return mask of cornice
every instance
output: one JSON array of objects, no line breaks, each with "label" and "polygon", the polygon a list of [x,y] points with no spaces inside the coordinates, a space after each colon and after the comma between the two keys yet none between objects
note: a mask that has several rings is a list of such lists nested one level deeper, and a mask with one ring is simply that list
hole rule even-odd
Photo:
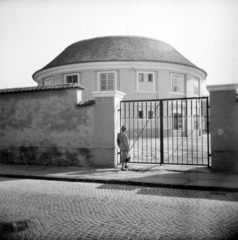
[{"label": "cornice", "polygon": [[206,87],[209,92],[214,91],[220,91],[233,90],[237,90],[238,88],[238,83],[230,83],[232,84],[227,84],[213,85],[209,85]]},{"label": "cornice", "polygon": [[93,70],[98,71],[108,69],[106,70],[110,70],[131,69],[136,71],[147,70],[155,71],[162,70],[168,70],[172,71],[185,72],[199,78],[203,80],[205,79],[207,75],[204,71],[194,67],[184,65],[169,63],[157,62],[139,61],[141,62],[129,61],[109,61],[105,62],[97,62],[81,63],[69,65],[65,65],[52,68],[38,71],[33,75],[33,79],[37,82],[39,78],[44,78],[58,73],[63,74],[74,72],[78,72],[86,70]]},{"label": "cornice", "polygon": [[95,98],[98,97],[115,97],[120,99],[124,99],[123,98],[126,94],[122,92],[118,91],[102,91],[98,92],[92,92],[92,94]]}]

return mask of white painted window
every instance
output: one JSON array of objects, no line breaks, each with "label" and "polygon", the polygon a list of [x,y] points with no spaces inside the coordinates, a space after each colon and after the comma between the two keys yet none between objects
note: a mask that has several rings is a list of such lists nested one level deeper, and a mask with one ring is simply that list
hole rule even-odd
[{"label": "white painted window", "polygon": [[146,110],[140,110],[142,109],[138,110],[138,118],[141,119],[145,118],[152,119],[154,118],[154,114],[155,115],[153,110],[147,110],[147,115],[144,114],[146,114]]},{"label": "white painted window", "polygon": [[66,74],[64,77],[65,84],[66,83],[79,83],[79,74],[77,73],[74,73],[70,74]]},{"label": "white painted window", "polygon": [[193,89],[194,95],[199,96],[199,79],[195,78],[193,80]]},{"label": "white painted window", "polygon": [[53,77],[48,78],[44,79],[44,86],[54,85],[53,84]]},{"label": "white painted window", "polygon": [[182,114],[180,113],[174,113],[173,116],[173,129],[176,130],[182,130],[183,128]]},{"label": "white painted window", "polygon": [[155,73],[153,72],[146,72],[142,71],[144,72],[137,72],[137,91],[148,92],[155,91]]},{"label": "white painted window", "polygon": [[114,72],[100,72],[98,73],[99,75],[99,91],[115,91],[116,89],[116,73]]},{"label": "white painted window", "polygon": [[175,93],[183,93],[181,94],[185,93],[184,90],[184,76],[182,75],[175,74],[171,74],[171,80],[172,92]]},{"label": "white painted window", "polygon": [[195,130],[199,130],[200,128],[200,116],[198,115],[194,115],[194,128]]}]

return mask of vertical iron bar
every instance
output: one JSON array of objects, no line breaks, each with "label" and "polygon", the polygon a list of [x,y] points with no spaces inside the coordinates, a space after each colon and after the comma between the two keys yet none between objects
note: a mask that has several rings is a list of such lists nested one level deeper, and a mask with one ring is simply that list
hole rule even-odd
[{"label": "vertical iron bar", "polygon": [[[121,125],[122,119],[121,121],[122,117],[122,107],[123,103],[121,100],[120,105],[120,110],[119,117],[120,115],[120,120],[119,125],[120,123],[119,129],[119,133],[120,131]],[[119,160],[118,162],[118,157],[117,159],[117,164],[119,162],[120,163],[120,160],[121,150],[119,156]],[[118,150],[120,150],[119,148]],[[118,154],[116,155],[118,156]]]},{"label": "vertical iron bar", "polygon": [[163,141],[163,101],[160,101],[160,151],[161,155],[160,153],[161,160],[160,164],[161,166],[164,162],[164,158],[163,154],[164,150]]},{"label": "vertical iron bar", "polygon": [[191,98],[191,145],[192,159],[192,165],[193,163],[193,121],[192,123],[193,119],[193,101]]},{"label": "vertical iron bar", "polygon": [[156,103],[158,102],[155,102],[155,109],[154,113],[155,117],[155,160],[157,163],[157,136],[158,138],[157,134],[157,130],[156,125],[157,127],[156,122],[157,122],[156,109]]},{"label": "vertical iron bar", "polygon": [[174,164],[174,145],[173,147],[174,143],[173,145],[174,141],[173,137],[174,135],[174,130],[173,132],[174,128],[174,122],[173,107],[173,100],[172,103],[171,108],[171,112],[172,126],[172,161]]},{"label": "vertical iron bar", "polygon": [[198,135],[199,127],[198,122],[198,108],[197,110],[198,106],[197,107],[198,103],[197,105],[198,101],[196,98],[196,124],[197,126],[195,127],[198,128],[197,130],[196,128],[196,144],[197,146],[196,145],[197,155],[197,164],[199,164],[198,157]]},{"label": "vertical iron bar", "polygon": [[[133,117],[132,115],[133,119],[133,142],[134,144],[134,140],[135,136],[134,138],[135,132],[135,123],[134,125],[135,117],[134,108],[135,102],[133,102]],[[135,156],[135,149],[133,146],[133,156]]]},{"label": "vertical iron bar", "polygon": [[129,107],[128,111],[129,111],[128,115],[129,127],[129,142],[131,138],[131,134],[130,121],[130,115],[131,115],[130,111],[130,107],[131,103],[129,101]]},{"label": "vertical iron bar", "polygon": [[203,100],[202,98],[200,103],[201,105],[201,126],[202,124],[201,128],[202,126],[201,131],[201,138],[202,152],[202,164],[204,164],[203,157],[203,130],[204,116],[204,109],[202,108],[204,108],[203,104]]},{"label": "vertical iron bar", "polygon": [[[139,104],[137,101],[137,139],[138,137],[139,131],[138,133],[139,125]],[[140,161],[140,157],[139,150],[140,149],[139,146],[140,145],[139,142],[140,141],[138,138],[137,143],[137,149],[138,161]]]},{"label": "vertical iron bar", "polygon": [[210,150],[209,145],[210,147],[209,140],[210,131],[209,126],[209,117],[210,119],[209,113],[208,98],[208,97],[206,98],[207,104],[206,103],[207,111],[207,145],[208,159],[208,165],[210,168],[210,157],[209,159],[210,155]]},{"label": "vertical iron bar", "polygon": [[178,135],[179,125],[178,110],[178,104],[176,99],[176,111],[177,125],[177,129],[176,133],[177,137],[176,135],[176,140],[177,148],[176,146],[177,156],[177,161],[176,159],[177,162],[175,163],[178,163]]},{"label": "vertical iron bar", "polygon": [[151,162],[153,158],[152,157],[152,139],[153,141],[152,137],[152,115],[151,114],[153,114],[152,107],[152,102],[150,102],[150,115],[149,117],[151,117],[150,122],[151,120]]},{"label": "vertical iron bar", "polygon": [[181,136],[182,150],[182,163],[183,161],[183,139],[184,132],[184,128],[183,124],[184,126],[183,121],[183,102],[181,99],[181,119],[182,129]]},{"label": "vertical iron bar", "polygon": [[169,102],[167,99],[166,103],[167,101],[167,157],[168,155],[167,159],[169,163],[169,151],[170,153],[169,148],[170,150],[169,145],[169,137],[170,139],[169,132],[169,122],[168,124],[169,118]]},{"label": "vertical iron bar", "polygon": [[122,115],[121,117],[122,113],[121,115],[122,110],[122,106],[123,102],[121,100],[120,105],[120,115],[119,113],[120,117],[120,126],[118,127],[121,127],[121,121]]},{"label": "vertical iron bar", "polygon": [[[148,137],[147,133],[148,127],[147,129],[147,124],[146,125],[146,161],[148,164]],[[146,116],[145,120],[146,124],[148,120],[147,102],[148,103],[147,101],[146,104],[146,111],[145,118]]]},{"label": "vertical iron bar", "polygon": [[186,143],[187,147],[187,164],[188,162],[189,157],[188,154],[188,143],[189,139],[188,126],[188,101],[186,98],[186,133],[187,145]]},{"label": "vertical iron bar", "polygon": [[[141,127],[145,126],[144,125],[144,106],[143,102],[139,102],[141,103],[142,114]],[[144,135],[142,131],[142,153],[141,151],[142,155],[142,162],[144,162],[144,139],[143,135]]]},{"label": "vertical iron bar", "polygon": [[126,126],[126,103],[123,105],[125,106],[124,111],[124,123]]}]

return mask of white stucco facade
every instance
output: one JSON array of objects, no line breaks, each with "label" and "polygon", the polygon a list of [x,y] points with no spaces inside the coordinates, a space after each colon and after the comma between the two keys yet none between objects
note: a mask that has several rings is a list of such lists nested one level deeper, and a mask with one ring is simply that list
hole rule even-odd
[{"label": "white stucco facade", "polygon": [[[69,65],[59,66],[39,71],[35,74],[34,79],[40,87],[46,84],[45,80],[51,78],[54,85],[66,83],[66,75],[78,75],[78,83],[82,85],[84,88],[82,95],[82,101],[94,99],[92,92],[105,91],[100,89],[100,79],[99,75],[105,73],[110,73],[114,75],[114,87],[113,91],[120,91],[126,94],[124,100],[156,99],[172,98],[195,97],[202,96],[202,84],[205,80],[206,76],[205,72],[199,69],[194,67],[177,64],[154,62],[147,62],[139,61],[141,62],[129,61],[108,61],[104,62],[97,62],[81,63]],[[182,92],[174,92],[173,89],[172,76],[180,76],[183,81]],[[150,82],[145,80],[141,83],[139,79],[139,74],[152,75],[152,81]],[[194,90],[195,80],[198,84],[198,92]]]}]

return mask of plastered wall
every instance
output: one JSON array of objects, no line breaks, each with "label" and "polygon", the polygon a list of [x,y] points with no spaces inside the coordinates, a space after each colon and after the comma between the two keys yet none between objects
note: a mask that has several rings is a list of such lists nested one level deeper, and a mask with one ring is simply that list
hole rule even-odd
[{"label": "plastered wall", "polygon": [[91,154],[92,142],[93,128],[94,106],[84,106],[82,107],[76,106],[78,100],[77,98],[79,89],[62,89],[60,90],[54,90],[27,92],[0,94],[0,162],[32,164],[45,164],[71,166],[89,166],[98,164],[93,159]]},{"label": "plastered wall", "polygon": [[224,86],[220,89],[218,89],[222,87],[217,86],[213,87],[207,87],[210,92],[210,127],[211,139],[212,161],[212,170],[217,171],[222,171],[238,173],[238,102],[236,99],[236,88],[238,88],[238,85],[234,86]]}]

